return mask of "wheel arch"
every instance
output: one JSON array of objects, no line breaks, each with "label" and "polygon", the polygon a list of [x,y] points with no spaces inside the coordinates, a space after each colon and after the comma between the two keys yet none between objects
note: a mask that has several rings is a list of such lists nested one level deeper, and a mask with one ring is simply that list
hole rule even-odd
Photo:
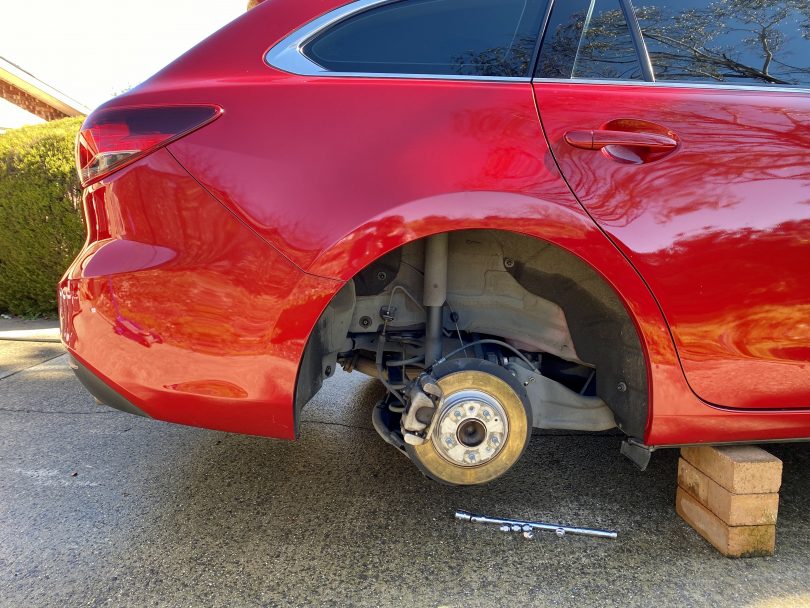
[{"label": "wheel arch", "polygon": [[[582,295],[572,269],[591,274],[588,281],[601,286],[602,294],[594,300],[603,302],[606,292],[616,299],[611,304],[614,327],[595,332],[600,336],[636,343],[637,363],[632,382],[636,391],[622,391],[617,380],[612,393],[628,392],[636,395],[635,403],[616,394],[610,395],[611,405],[626,434],[642,439],[649,434],[652,421],[656,368],[669,372],[668,389],[672,389],[671,367],[677,364],[671,337],[656,302],[643,280],[622,254],[582,210],[510,193],[474,192],[451,195],[418,201],[371,219],[324,251],[306,270],[311,273],[340,279],[346,282],[314,324],[299,368],[295,404],[297,421],[301,409],[317,391],[324,378],[322,367],[324,321],[336,307],[345,307],[354,279],[392,252],[435,234],[465,231],[483,231],[500,234],[542,250],[551,250],[559,257],[567,260],[554,282],[552,298],[574,301]],[[518,261],[511,273],[521,284],[534,285],[548,281],[549,277],[536,275],[537,267]],[[597,321],[581,312],[578,323],[569,321],[572,326],[584,321],[586,327]],[[613,375],[622,376],[632,361],[625,356],[623,367]],[[639,407],[639,393],[643,393],[643,407]],[[602,348],[600,359],[604,362],[606,349]]]}]

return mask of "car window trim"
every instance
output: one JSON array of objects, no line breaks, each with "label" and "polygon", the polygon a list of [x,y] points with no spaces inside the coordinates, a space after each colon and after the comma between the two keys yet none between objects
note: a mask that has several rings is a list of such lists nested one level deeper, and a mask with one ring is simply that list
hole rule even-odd
[{"label": "car window trim", "polygon": [[777,93],[810,94],[810,87],[782,87],[762,85],[749,85],[721,83],[716,84],[710,83],[691,83],[675,81],[660,81],[651,82],[640,80],[602,79],[549,78],[536,77],[532,79],[533,83],[538,84],[542,83],[580,85],[580,84],[595,85],[628,86],[653,88],[710,90],[746,91],[762,93],[764,92]]},{"label": "car window trim", "polygon": [[549,22],[555,0],[547,0],[545,10],[541,22],[540,27],[528,73],[530,81],[532,79],[536,71],[543,42]]},{"label": "car window trim", "polygon": [[372,78],[441,80],[530,83],[537,61],[543,35],[547,25],[553,1],[548,0],[531,63],[527,76],[519,77],[468,75],[355,72],[339,72],[328,70],[311,59],[303,51],[305,46],[328,28],[348,18],[377,7],[403,0],[356,0],[326,13],[297,29],[274,45],[265,53],[264,60],[271,67],[289,73],[302,76],[314,76],[340,78]]},{"label": "car window trim", "polygon": [[631,0],[618,0],[624,14],[627,25],[629,29],[640,65],[644,80],[648,82],[656,82],[653,66],[651,60],[636,13]]}]

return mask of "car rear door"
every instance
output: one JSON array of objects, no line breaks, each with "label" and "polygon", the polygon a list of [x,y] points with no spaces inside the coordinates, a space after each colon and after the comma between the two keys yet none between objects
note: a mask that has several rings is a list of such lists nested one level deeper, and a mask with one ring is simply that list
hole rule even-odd
[{"label": "car rear door", "polygon": [[669,324],[688,382],[699,397],[714,404],[736,408],[810,408],[810,42],[802,36],[810,26],[810,7],[787,0],[635,0],[572,0],[555,2],[543,42],[533,85],[543,126],[559,167],[583,206],[636,267],[656,297]]}]

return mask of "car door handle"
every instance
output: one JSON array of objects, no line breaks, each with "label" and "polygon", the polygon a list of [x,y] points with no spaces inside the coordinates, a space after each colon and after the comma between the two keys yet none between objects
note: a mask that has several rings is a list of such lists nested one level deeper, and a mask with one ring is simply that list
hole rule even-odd
[{"label": "car door handle", "polygon": [[673,138],[655,133],[608,130],[598,129],[600,130],[572,130],[564,134],[565,141],[570,145],[577,148],[589,150],[599,150],[608,146],[620,146],[641,147],[656,150],[667,150],[677,147],[677,142]]}]

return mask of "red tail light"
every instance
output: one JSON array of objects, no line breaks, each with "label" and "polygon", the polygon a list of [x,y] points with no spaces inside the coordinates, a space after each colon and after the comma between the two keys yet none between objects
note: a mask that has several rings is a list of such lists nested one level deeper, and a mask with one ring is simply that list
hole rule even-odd
[{"label": "red tail light", "polygon": [[91,114],[84,123],[77,139],[76,162],[82,185],[86,186],[140,158],[212,121],[222,113],[222,109],[217,106],[181,106],[114,108],[103,109]]}]

